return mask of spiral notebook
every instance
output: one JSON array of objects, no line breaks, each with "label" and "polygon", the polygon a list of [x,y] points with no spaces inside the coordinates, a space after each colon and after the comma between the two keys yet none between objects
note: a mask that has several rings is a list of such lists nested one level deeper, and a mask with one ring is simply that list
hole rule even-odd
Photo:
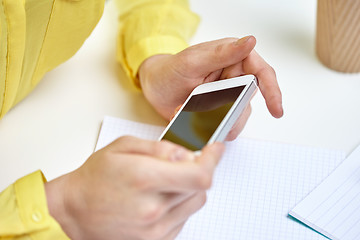
[{"label": "spiral notebook", "polygon": [[[345,153],[340,151],[249,139],[241,138],[226,144],[226,151],[216,170],[212,187],[208,192],[208,200],[204,207],[190,218],[176,240],[217,240],[222,239],[226,240],[239,239],[308,239],[326,239],[323,235],[319,234],[293,218],[289,217],[288,212],[328,176],[345,158]],[[122,135],[131,135],[147,139],[157,139],[164,127],[153,126],[105,116],[96,146],[96,150],[105,146]]]}]

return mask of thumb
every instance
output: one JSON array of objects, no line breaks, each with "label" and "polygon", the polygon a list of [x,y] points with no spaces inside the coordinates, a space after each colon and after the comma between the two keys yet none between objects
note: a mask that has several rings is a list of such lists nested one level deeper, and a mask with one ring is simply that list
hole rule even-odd
[{"label": "thumb", "polygon": [[184,69],[193,76],[198,74],[198,77],[206,77],[211,73],[215,71],[235,64],[240,62],[246,58],[251,52],[254,48],[256,44],[256,39],[252,36],[247,36],[240,39],[230,38],[226,38],[222,39],[198,44],[186,49],[178,54],[178,57],[180,57],[180,61],[185,65]]}]

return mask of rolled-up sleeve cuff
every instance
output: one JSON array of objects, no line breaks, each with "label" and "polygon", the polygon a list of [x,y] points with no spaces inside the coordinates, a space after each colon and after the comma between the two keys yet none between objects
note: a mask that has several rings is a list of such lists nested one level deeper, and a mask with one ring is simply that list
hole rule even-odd
[{"label": "rolled-up sleeve cuff", "polygon": [[[149,57],[154,55],[161,54],[175,54],[185,49],[188,45],[185,40],[172,36],[155,36],[153,37],[148,37],[143,39],[133,46],[129,51],[128,56],[129,66],[133,71],[134,74],[136,74],[142,62]],[[131,76],[134,77],[136,76]]]},{"label": "rolled-up sleeve cuff", "polygon": [[155,36],[147,37],[134,44],[131,49],[127,52],[127,56],[123,53],[118,53],[118,61],[122,63],[128,75],[134,80],[135,84],[139,87],[139,83],[137,78],[137,74],[140,66],[144,60],[152,56],[160,54],[175,54],[183,50],[188,47],[188,43],[184,39],[177,37],[169,35],[161,35],[159,36]]},{"label": "rolled-up sleeve cuff", "polygon": [[69,239],[65,234],[58,223],[51,217],[48,210],[44,184],[46,180],[41,171],[37,171],[18,180],[1,193],[0,198],[0,237],[14,237],[22,235],[27,235],[32,239]]}]

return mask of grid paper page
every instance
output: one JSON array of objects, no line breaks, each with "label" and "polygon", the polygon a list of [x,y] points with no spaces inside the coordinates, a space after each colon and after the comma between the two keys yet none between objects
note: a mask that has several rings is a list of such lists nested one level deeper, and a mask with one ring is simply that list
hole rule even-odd
[{"label": "grid paper page", "polygon": [[336,239],[353,240],[360,239],[360,146],[350,154],[350,155],[341,165],[308,196],[293,209],[289,214],[293,216],[331,239]]},{"label": "grid paper page", "polygon": [[[212,188],[208,192],[208,200],[204,207],[190,218],[176,240],[209,240],[262,239],[311,239],[326,239],[326,238],[289,217],[288,212],[292,208],[319,184],[345,157],[344,152],[286,144],[240,138],[226,145],[226,151],[216,170]],[[164,128],[147,125],[109,117],[105,117],[97,145],[97,150],[122,135],[129,134],[149,139],[156,139]]]},{"label": "grid paper page", "polygon": [[153,140],[157,139],[165,128],[163,127],[149,125],[135,122],[116,118],[108,116],[105,116],[102,124],[95,150],[96,151],[104,147],[109,144],[116,139],[121,136],[129,135],[145,139]]}]

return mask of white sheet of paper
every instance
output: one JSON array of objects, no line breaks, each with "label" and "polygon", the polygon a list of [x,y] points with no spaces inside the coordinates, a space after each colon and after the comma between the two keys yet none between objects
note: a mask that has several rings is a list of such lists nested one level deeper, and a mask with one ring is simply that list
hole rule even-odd
[{"label": "white sheet of paper", "polygon": [[[198,212],[191,217],[176,240],[263,239],[274,239],[279,240],[284,239],[326,239],[326,238],[289,217],[288,213],[291,208],[312,190],[346,157],[342,151],[337,151],[317,148],[255,140],[240,138],[226,145],[226,151],[216,171],[212,187],[208,192],[208,199],[206,205]],[[103,122],[96,149],[100,149],[122,135],[131,135],[148,139],[157,139],[164,128],[119,119],[111,117],[105,117]]]},{"label": "white sheet of paper", "polygon": [[339,167],[302,201],[293,209],[290,211],[290,215],[298,219],[317,231],[323,234],[331,239],[354,240],[360,239],[360,145],[344,161]]}]

